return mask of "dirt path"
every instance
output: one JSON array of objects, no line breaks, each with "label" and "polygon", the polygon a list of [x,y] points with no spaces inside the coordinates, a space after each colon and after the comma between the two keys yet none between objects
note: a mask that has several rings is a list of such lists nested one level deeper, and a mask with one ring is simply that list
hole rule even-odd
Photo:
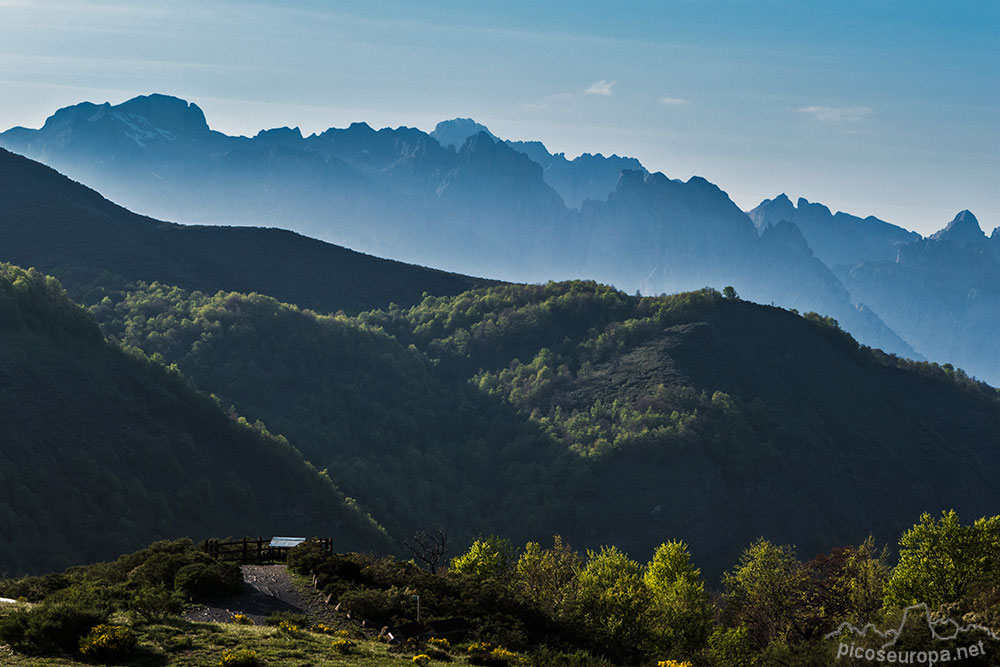
[{"label": "dirt path", "polygon": [[307,615],[315,622],[322,622],[335,627],[339,625],[334,612],[324,601],[322,595],[309,587],[297,584],[283,565],[242,565],[244,589],[241,594],[217,602],[211,605],[200,605],[189,610],[183,616],[190,621],[228,622],[234,613],[241,613],[249,617],[257,624],[263,624],[269,615],[276,612],[288,612]]}]

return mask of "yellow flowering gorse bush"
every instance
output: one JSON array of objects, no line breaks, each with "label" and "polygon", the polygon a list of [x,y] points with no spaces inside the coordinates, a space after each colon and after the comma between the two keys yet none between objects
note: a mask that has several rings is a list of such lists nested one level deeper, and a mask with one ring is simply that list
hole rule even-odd
[{"label": "yellow flowering gorse bush", "polygon": [[288,621],[281,621],[277,626],[280,633],[286,634],[292,636],[296,636],[300,634],[300,630],[298,626]]},{"label": "yellow flowering gorse bush", "polygon": [[238,650],[226,650],[223,654],[220,660],[220,667],[255,667],[259,664],[257,658],[257,651],[249,649],[242,649]]},{"label": "yellow flowering gorse bush", "polygon": [[342,653],[349,653],[355,646],[355,642],[349,639],[345,638],[341,638],[333,641],[331,646],[336,650]]},{"label": "yellow flowering gorse bush", "polygon": [[80,652],[85,656],[97,658],[114,658],[126,656],[136,649],[137,639],[133,630],[127,626],[102,624],[92,628],[89,634],[80,641]]}]

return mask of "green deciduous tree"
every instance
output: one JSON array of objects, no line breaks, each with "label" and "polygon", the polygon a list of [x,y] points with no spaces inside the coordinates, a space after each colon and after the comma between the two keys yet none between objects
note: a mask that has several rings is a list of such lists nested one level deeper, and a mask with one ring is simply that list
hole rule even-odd
[{"label": "green deciduous tree", "polygon": [[508,540],[495,536],[490,536],[485,538],[474,541],[466,553],[452,559],[449,568],[450,572],[468,575],[481,580],[489,578],[501,579],[509,574],[515,561],[515,551]]},{"label": "green deciduous tree", "polygon": [[566,620],[575,612],[579,593],[579,575],[583,567],[582,558],[566,544],[557,534],[553,539],[553,547],[543,550],[538,543],[528,542],[516,566],[516,575],[517,585],[533,604],[553,618]]},{"label": "green deciduous tree", "polygon": [[700,570],[692,565],[687,545],[681,541],[671,541],[663,544],[657,549],[642,578],[652,597],[652,605],[655,618],[654,627],[658,645],[664,649],[688,656],[704,645],[711,630],[714,611],[700,577]]},{"label": "green deciduous tree", "polygon": [[592,632],[598,645],[607,647],[609,653],[619,657],[630,658],[642,655],[643,651],[651,642],[651,595],[643,580],[643,572],[641,566],[615,547],[603,547],[600,552],[588,551],[588,561],[580,576],[581,615],[587,628]]},{"label": "green deciduous tree", "polygon": [[804,577],[802,569],[795,555],[794,548],[788,545],[775,545],[761,537],[742,553],[739,562],[734,569],[724,575],[723,580],[726,590],[727,609],[736,622],[746,625],[751,643],[757,649],[761,649],[773,640],[784,640],[793,628],[796,608]]},{"label": "green deciduous tree", "polygon": [[923,602],[933,607],[958,601],[965,593],[970,584],[988,572],[997,569],[1000,562],[1000,516],[979,519],[970,525],[963,525],[955,510],[944,512],[937,521],[928,512],[922,515],[919,522],[903,534],[900,540],[899,562],[893,570],[886,587],[885,607],[902,606]]}]

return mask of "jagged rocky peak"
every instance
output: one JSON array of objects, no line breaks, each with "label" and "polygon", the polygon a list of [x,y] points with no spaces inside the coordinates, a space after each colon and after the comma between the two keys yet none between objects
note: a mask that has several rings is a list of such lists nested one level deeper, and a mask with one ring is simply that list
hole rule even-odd
[{"label": "jagged rocky peak", "polygon": [[[94,136],[94,131],[108,133],[119,133],[142,146],[151,140],[164,139],[172,140],[181,137],[200,138],[211,131],[203,113],[198,106],[178,98],[159,94],[140,96],[114,106],[107,102],[99,105],[87,102],[60,109],[46,120],[45,124],[40,132],[45,133],[61,132],[69,128],[85,131]],[[102,140],[107,141],[109,135],[105,134]]]},{"label": "jagged rocky peak", "polygon": [[726,193],[714,184],[700,176],[693,176],[686,182],[670,178],[660,172],[649,173],[644,170],[622,169],[617,183],[609,199],[647,199],[651,197],[655,200],[672,199],[682,199],[690,203],[709,206],[714,211],[720,204],[729,209],[733,208],[740,216],[744,215],[732,202]]},{"label": "jagged rocky peak", "polygon": [[523,155],[521,152],[515,151],[505,144],[496,141],[494,137],[487,131],[481,131],[468,136],[460,147],[460,153],[478,151],[486,149],[493,153],[498,153]]},{"label": "jagged rocky peak", "polygon": [[773,199],[766,199],[748,213],[749,216],[757,230],[761,232],[771,224],[777,221],[784,220],[793,220],[795,212],[795,206],[784,192]]},{"label": "jagged rocky peak", "polygon": [[812,203],[805,199],[806,198],[799,197],[796,206],[797,210],[801,213],[807,213],[815,215],[819,215],[825,217],[830,217],[833,215],[828,207],[820,203]]},{"label": "jagged rocky peak", "polygon": [[806,239],[797,224],[787,220],[781,220],[768,226],[761,232],[761,240],[772,247],[784,251],[805,251],[813,255]]},{"label": "jagged rocky peak", "polygon": [[146,96],[136,97],[112,108],[115,110],[143,117],[154,127],[168,131],[178,135],[208,132],[209,128],[204,113],[197,105],[176,97],[160,94],[153,94]]},{"label": "jagged rocky peak", "polygon": [[443,147],[453,146],[457,149],[461,148],[470,137],[484,132],[494,143],[500,140],[491,133],[487,127],[469,118],[458,118],[450,120],[439,122],[430,136],[434,137]]},{"label": "jagged rocky peak", "polygon": [[303,135],[298,127],[291,128],[287,127],[274,128],[260,131],[255,135],[254,140],[269,143],[287,144],[299,142],[303,140]]},{"label": "jagged rocky peak", "polygon": [[[644,189],[647,184],[647,179],[652,176],[643,171],[626,169],[621,171],[618,181],[612,195],[619,196],[626,193],[635,193]],[[666,181],[666,177],[661,173],[655,174]]]},{"label": "jagged rocky peak", "polygon": [[944,228],[933,234],[929,239],[950,241],[958,245],[975,244],[980,244],[986,241],[986,237],[976,217],[969,210],[963,210]]},{"label": "jagged rocky peak", "polygon": [[513,177],[517,180],[523,178],[543,184],[542,168],[527,156],[502,142],[496,142],[488,132],[482,131],[467,137],[458,152],[458,166],[449,179],[453,181],[456,173],[462,173],[463,180],[476,173],[475,179],[485,182],[494,178],[500,181],[505,181]]}]

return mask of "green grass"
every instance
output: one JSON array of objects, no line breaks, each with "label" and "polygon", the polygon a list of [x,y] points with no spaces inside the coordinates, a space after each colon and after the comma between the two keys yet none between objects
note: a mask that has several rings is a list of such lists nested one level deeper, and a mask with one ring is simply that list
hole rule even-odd
[{"label": "green grass", "polygon": [[[295,637],[289,637],[273,626],[252,626],[222,623],[196,623],[174,618],[161,623],[133,626],[140,640],[137,654],[120,663],[96,663],[77,656],[26,656],[13,651],[7,646],[0,643],[0,664],[10,667],[36,667],[117,664],[133,665],[137,667],[204,667],[218,665],[225,650],[255,649],[260,665],[273,666],[329,667],[362,665],[374,667],[400,667],[413,664],[412,656],[427,650],[398,651],[381,642],[353,637],[356,645],[350,654],[342,654],[331,647],[336,636],[301,630]],[[433,660],[430,665],[449,663]]]}]

